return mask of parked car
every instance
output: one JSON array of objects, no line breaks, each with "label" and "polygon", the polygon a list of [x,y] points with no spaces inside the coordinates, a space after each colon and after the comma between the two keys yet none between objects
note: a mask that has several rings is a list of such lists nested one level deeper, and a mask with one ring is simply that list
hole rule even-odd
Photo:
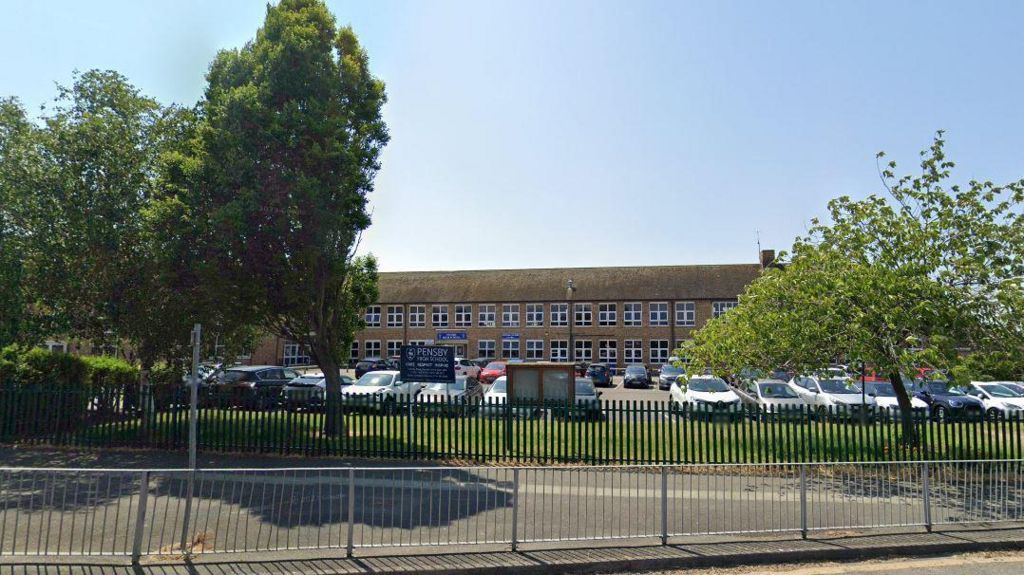
[{"label": "parked car", "polygon": [[[509,415],[506,408],[507,396],[507,376],[502,376],[496,379],[484,395],[481,411],[482,415],[490,417],[504,417]],[[535,418],[542,412],[539,408],[520,406],[513,406],[511,416],[515,418]]]},{"label": "parked car", "polygon": [[849,378],[820,379],[814,376],[794,376],[790,383],[791,387],[804,402],[822,416],[830,413],[851,419],[859,418],[863,412],[867,417],[873,421],[876,408],[875,400],[865,393]]},{"label": "parked car", "polygon": [[938,422],[945,422],[960,419],[980,419],[984,412],[984,406],[981,400],[967,395],[964,391],[957,387],[948,385],[946,381],[927,381],[917,380],[912,387],[916,396],[928,405],[930,418]]},{"label": "parked car", "polygon": [[277,406],[283,387],[289,382],[299,376],[295,370],[278,366],[260,365],[256,366],[236,366],[224,370],[217,376],[216,383],[210,389],[211,398],[219,404],[234,407],[243,407],[253,409],[265,409]]},{"label": "parked car", "polygon": [[[892,420],[900,419],[901,411],[898,402],[896,391],[892,383],[885,381],[871,381],[865,383],[865,390],[866,394],[874,399],[878,410],[878,414]],[[927,404],[919,398],[912,395],[910,396],[912,410],[916,413],[926,413],[928,408]]]},{"label": "parked car", "polygon": [[366,357],[357,363],[355,367],[355,374],[358,379],[368,372],[377,371],[383,371],[398,370],[398,365],[390,359],[375,357]]},{"label": "parked car", "polygon": [[478,366],[482,369],[486,367],[486,365],[495,360],[495,358],[485,357],[477,357],[479,358],[474,358],[470,360],[470,361]]},{"label": "parked car", "polygon": [[1024,406],[1024,396],[1006,385],[996,382],[972,382],[968,394],[982,401],[987,418],[993,420],[1003,419],[1007,416],[1019,416]]},{"label": "parked car", "polygon": [[[326,396],[326,378],[322,372],[313,372],[300,375],[286,384],[283,388],[281,394],[281,403],[288,410],[311,409],[318,409],[323,407]],[[353,379],[343,374],[339,374],[342,388],[354,383]]]},{"label": "parked car", "polygon": [[658,377],[658,386],[659,390],[669,390],[674,382],[681,376],[685,375],[685,370],[672,364],[666,364],[661,366]]},{"label": "parked car", "polygon": [[688,378],[679,378],[673,382],[670,391],[670,398],[675,406],[699,417],[739,417],[742,413],[742,404],[739,395],[721,378],[709,375],[699,375]]},{"label": "parked car", "polygon": [[494,382],[498,378],[506,375],[507,361],[492,361],[485,366],[480,372],[479,379],[481,382],[489,384]]},{"label": "parked car", "polygon": [[482,369],[481,367],[472,361],[464,358],[454,358],[456,376],[464,376],[479,380]]},{"label": "parked car", "polygon": [[574,372],[576,377],[584,377],[590,364],[584,361],[579,361],[574,363]]},{"label": "parked car", "polygon": [[468,414],[476,411],[478,407],[478,401],[483,398],[483,386],[474,378],[463,376],[457,376],[454,383],[427,383],[423,385],[416,400],[419,405],[417,410],[421,413],[434,413],[452,415]]},{"label": "parked car", "polygon": [[780,412],[802,412],[806,404],[787,382],[777,379],[759,379],[750,383],[747,389],[757,406],[769,414],[776,414]]},{"label": "parked car", "polygon": [[575,381],[575,407],[567,412],[565,406],[552,408],[552,414],[557,417],[587,420],[598,420],[604,417],[600,402],[601,392],[596,390],[593,382],[589,378],[577,377]]},{"label": "parked car", "polygon": [[351,385],[346,387],[342,391],[342,399],[357,406],[361,403],[368,407],[373,407],[386,410],[393,409],[398,401],[410,401],[420,392],[420,384],[415,382],[403,382],[400,378],[400,372],[395,370],[367,372]]},{"label": "parked car", "polygon": [[640,388],[645,389],[649,388],[651,383],[649,374],[646,367],[642,364],[633,364],[627,366],[624,373],[623,388]]},{"label": "parked car", "polygon": [[585,373],[585,377],[590,379],[595,387],[613,387],[613,379],[612,370],[606,364],[598,363],[590,364]]}]

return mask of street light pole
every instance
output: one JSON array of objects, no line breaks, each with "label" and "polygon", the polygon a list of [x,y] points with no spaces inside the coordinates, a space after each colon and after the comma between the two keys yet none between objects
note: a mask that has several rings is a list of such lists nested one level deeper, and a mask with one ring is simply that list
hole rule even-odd
[{"label": "street light pole", "polygon": [[577,289],[573,280],[569,279],[566,286],[567,290],[568,308],[569,331],[568,350],[568,356],[575,372],[575,353],[573,329],[575,321],[574,294]]}]

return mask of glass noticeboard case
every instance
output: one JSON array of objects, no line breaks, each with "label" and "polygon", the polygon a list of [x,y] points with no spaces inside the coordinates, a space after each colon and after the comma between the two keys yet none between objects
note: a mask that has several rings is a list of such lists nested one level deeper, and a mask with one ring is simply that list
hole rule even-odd
[{"label": "glass noticeboard case", "polygon": [[516,363],[506,365],[507,387],[507,394],[510,402],[539,403],[555,402],[562,403],[575,401],[575,373],[573,364],[553,363]]}]

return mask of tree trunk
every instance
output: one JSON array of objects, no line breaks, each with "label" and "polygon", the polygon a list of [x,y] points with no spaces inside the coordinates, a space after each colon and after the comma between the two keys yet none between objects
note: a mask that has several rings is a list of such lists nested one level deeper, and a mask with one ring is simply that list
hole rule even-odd
[{"label": "tree trunk", "polygon": [[914,422],[914,417],[911,400],[908,393],[901,376],[897,370],[890,374],[890,380],[895,390],[900,411],[902,433],[901,440],[904,446],[911,447],[917,446],[919,440]]},{"label": "tree trunk", "polygon": [[325,377],[326,389],[324,406],[325,412],[325,420],[324,433],[329,436],[340,436],[345,433],[344,418],[340,410],[341,396],[341,384],[339,366],[330,350],[318,340],[314,352],[317,363]]}]

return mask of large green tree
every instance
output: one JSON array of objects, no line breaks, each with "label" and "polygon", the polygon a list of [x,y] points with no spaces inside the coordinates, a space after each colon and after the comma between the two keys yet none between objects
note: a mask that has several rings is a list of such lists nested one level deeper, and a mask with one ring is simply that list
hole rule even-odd
[{"label": "large green tree", "polygon": [[896,178],[893,161],[880,170],[884,191],[861,200],[841,197],[830,202],[828,221],[814,221],[809,235],[798,239],[781,267],[769,269],[749,286],[736,308],[697,332],[692,346],[686,350],[695,369],[709,366],[733,373],[745,367],[773,368],[783,366],[805,371],[822,367],[835,358],[863,361],[889,377],[898,393],[906,442],[916,441],[905,377],[922,364],[944,369],[956,368],[966,353],[1019,355],[1024,339],[1020,318],[1024,308],[1022,281],[1024,274],[1024,180],[999,186],[987,181],[970,181],[966,186],[948,185],[954,164],[946,158],[941,131],[928,151],[922,152],[921,174]]},{"label": "large green tree", "polygon": [[[208,214],[207,250],[218,264],[216,291],[230,296],[271,331],[304,345],[327,377],[327,403],[333,407],[340,392],[339,367],[348,355],[354,331],[359,327],[365,306],[376,299],[376,263],[371,257],[355,257],[360,235],[371,224],[366,202],[379,166],[379,156],[389,137],[380,112],[386,99],[383,83],[371,74],[367,56],[350,27],[340,27],[321,0],[284,0],[276,6],[268,6],[264,25],[244,48],[220,52],[210,68],[203,109],[206,121],[200,134],[203,169],[198,179],[195,208]],[[328,410],[327,431],[341,429],[333,409]]]}]

